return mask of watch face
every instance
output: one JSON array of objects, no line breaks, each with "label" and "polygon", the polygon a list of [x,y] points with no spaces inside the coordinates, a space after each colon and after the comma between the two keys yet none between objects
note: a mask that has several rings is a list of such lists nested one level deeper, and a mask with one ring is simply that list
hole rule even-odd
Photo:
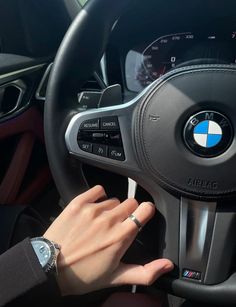
[{"label": "watch face", "polygon": [[52,255],[50,248],[46,242],[40,241],[32,241],[31,243],[34,250],[37,256],[42,267],[44,267],[46,266],[48,262],[51,257],[51,253]]}]

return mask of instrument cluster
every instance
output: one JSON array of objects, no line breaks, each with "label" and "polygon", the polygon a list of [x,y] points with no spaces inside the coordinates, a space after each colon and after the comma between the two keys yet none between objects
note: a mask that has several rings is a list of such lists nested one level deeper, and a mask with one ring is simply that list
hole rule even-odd
[{"label": "instrument cluster", "polygon": [[142,90],[154,81],[169,71],[178,67],[199,64],[236,64],[236,31],[226,33],[198,33],[188,32],[169,34],[160,37],[146,44],[141,44],[128,51],[125,62],[125,71],[126,85],[129,91],[138,92]]}]

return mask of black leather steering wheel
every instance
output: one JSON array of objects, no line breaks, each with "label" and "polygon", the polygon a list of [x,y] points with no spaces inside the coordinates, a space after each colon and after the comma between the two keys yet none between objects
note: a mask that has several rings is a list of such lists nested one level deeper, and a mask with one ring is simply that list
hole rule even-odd
[{"label": "black leather steering wheel", "polygon": [[79,113],[76,96],[77,90],[87,79],[97,66],[104,52],[113,25],[130,2],[126,0],[113,1],[109,0],[90,0],[70,27],[57,54],[49,82],[45,107],[45,132],[47,152],[51,169],[59,191],[66,203],[88,187],[81,168],[82,163],[94,165],[132,178],[151,194],[163,219],[159,233],[153,235],[153,240],[160,242],[159,256],[171,259],[178,267],[177,273],[161,279],[157,285],[178,296],[218,304],[236,304],[236,276],[233,272],[235,245],[236,216],[234,202],[236,194],[236,148],[235,144],[236,116],[236,68],[231,65],[195,65],[176,69],[157,80],[130,102],[114,107],[103,108]]}]

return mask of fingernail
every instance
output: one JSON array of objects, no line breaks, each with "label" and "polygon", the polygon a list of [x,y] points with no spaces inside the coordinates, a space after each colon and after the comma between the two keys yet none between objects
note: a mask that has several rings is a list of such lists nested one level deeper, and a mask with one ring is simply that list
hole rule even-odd
[{"label": "fingernail", "polygon": [[147,204],[153,207],[155,207],[155,204],[151,202],[144,202]]}]

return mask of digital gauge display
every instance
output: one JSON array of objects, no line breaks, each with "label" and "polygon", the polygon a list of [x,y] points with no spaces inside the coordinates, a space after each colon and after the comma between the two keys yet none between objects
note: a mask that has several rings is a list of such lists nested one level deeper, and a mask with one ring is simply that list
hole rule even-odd
[{"label": "digital gauge display", "polygon": [[158,38],[147,45],[138,46],[129,51],[126,58],[125,67],[125,71],[127,88],[132,91],[138,92],[172,69],[183,66],[202,64],[236,64],[236,32],[230,32],[226,34],[217,34],[215,33],[203,34],[188,32],[183,33],[169,34]]}]

